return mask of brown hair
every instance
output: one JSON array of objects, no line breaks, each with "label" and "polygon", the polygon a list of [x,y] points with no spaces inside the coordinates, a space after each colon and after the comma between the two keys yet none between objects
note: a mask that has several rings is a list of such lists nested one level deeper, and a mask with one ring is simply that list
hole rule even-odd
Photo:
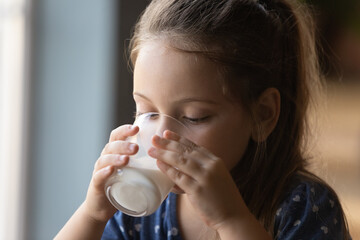
[{"label": "brown hair", "polygon": [[281,95],[281,112],[276,128],[264,142],[258,143],[250,140],[246,153],[235,167],[230,171],[247,205],[251,211],[269,232],[273,231],[275,213],[288,189],[288,183],[292,181],[296,175],[300,173],[321,182],[318,178],[305,170],[305,160],[302,150],[304,146],[307,126],[306,113],[310,100],[310,90],[319,88],[320,81],[313,37],[311,17],[305,10],[294,2],[283,0],[265,0],[261,1],[249,0],[196,0],[153,0],[142,15],[135,27],[135,31],[130,43],[130,58],[134,66],[139,50],[144,42],[162,38],[173,48],[185,52],[198,54],[218,63],[221,68],[224,78],[224,89],[225,93],[243,104],[251,115],[251,106],[265,89],[272,87],[277,88]]}]

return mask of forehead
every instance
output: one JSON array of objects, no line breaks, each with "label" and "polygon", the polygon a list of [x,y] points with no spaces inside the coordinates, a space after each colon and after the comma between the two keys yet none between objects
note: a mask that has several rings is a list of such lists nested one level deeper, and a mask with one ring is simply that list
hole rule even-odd
[{"label": "forehead", "polygon": [[222,89],[222,77],[216,64],[205,58],[195,54],[181,52],[170,47],[162,41],[157,41],[144,44],[140,50],[135,64],[134,73],[134,91],[142,94],[150,98],[157,99],[178,100],[182,98],[192,97],[209,98],[215,101],[226,101]]}]

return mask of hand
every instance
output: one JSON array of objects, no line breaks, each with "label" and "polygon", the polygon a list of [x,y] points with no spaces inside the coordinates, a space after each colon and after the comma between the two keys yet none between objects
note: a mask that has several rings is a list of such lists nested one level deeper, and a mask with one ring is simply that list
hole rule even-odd
[{"label": "hand", "polygon": [[115,214],[116,210],[111,204],[107,198],[104,190],[107,179],[114,171],[115,169],[119,169],[127,165],[129,160],[129,155],[135,154],[138,150],[138,145],[124,141],[127,137],[135,135],[139,130],[138,126],[126,125],[122,125],[112,131],[109,140],[95,164],[92,178],[88,190],[86,199],[84,205],[87,214],[93,219],[97,221],[106,222]]},{"label": "hand", "polygon": [[248,217],[249,211],[244,202],[230,174],[223,161],[204,148],[195,144],[187,139],[168,130],[164,132],[163,137],[157,136],[153,136],[152,141],[153,147],[149,149],[149,155],[157,159],[157,164],[160,170],[166,174],[172,181],[188,195],[188,199],[206,224],[215,230],[226,224],[237,221],[242,217]]}]

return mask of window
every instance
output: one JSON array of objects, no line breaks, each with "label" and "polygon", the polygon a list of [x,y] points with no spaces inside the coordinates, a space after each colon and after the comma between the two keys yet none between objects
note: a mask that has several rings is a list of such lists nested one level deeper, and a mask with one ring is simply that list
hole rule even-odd
[{"label": "window", "polygon": [[27,95],[27,84],[28,80],[27,75],[27,55],[29,39],[27,35],[29,19],[29,0],[0,0],[0,239],[23,239],[24,225],[23,218],[25,199],[25,191],[23,182],[25,174],[24,169],[26,166],[25,154],[26,148],[26,135],[25,126],[27,117],[26,111]]}]

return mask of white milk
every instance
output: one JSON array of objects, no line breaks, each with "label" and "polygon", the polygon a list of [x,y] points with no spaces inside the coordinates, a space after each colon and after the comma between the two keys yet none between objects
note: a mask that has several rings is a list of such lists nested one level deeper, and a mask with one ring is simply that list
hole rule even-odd
[{"label": "white milk", "polygon": [[[130,215],[139,216],[148,215],[156,211],[156,210],[169,193],[174,184],[169,178],[158,169],[151,162],[155,163],[156,160],[149,157],[142,157],[142,158],[131,160],[129,166],[122,169],[115,175],[111,182],[114,182],[108,192],[119,206],[115,206],[120,210]],[[140,168],[141,166],[146,168]]]}]

